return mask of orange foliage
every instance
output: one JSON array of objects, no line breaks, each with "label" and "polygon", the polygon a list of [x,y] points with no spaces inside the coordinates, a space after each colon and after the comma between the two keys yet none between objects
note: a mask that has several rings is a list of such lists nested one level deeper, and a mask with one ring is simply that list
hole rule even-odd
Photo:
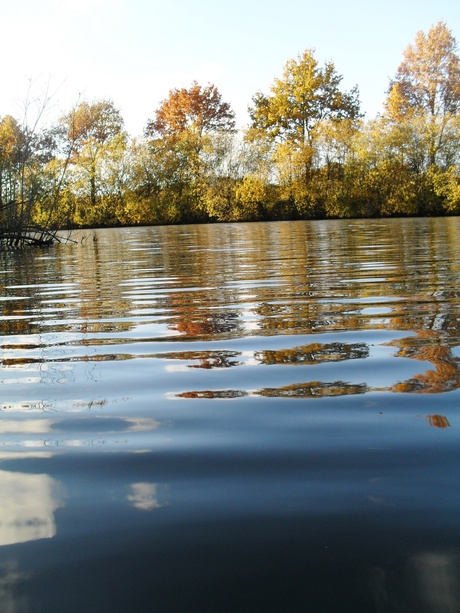
[{"label": "orange foliage", "polygon": [[222,102],[221,95],[216,87],[211,84],[203,88],[195,80],[190,89],[174,89],[170,91],[168,99],[164,100],[155,114],[155,120],[149,120],[145,131],[147,136],[170,136],[179,134],[191,128],[195,130],[201,135],[206,132],[219,131],[234,131],[235,125],[235,116],[228,103]]}]

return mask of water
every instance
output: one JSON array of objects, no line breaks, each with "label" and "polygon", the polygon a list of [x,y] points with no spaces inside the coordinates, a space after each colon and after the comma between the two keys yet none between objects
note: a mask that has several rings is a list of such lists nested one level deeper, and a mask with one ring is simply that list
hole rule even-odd
[{"label": "water", "polygon": [[0,255],[0,610],[6,613],[43,611],[276,612],[460,611],[459,419],[460,381],[460,218],[445,219],[269,223],[84,231],[75,235],[78,244]]}]

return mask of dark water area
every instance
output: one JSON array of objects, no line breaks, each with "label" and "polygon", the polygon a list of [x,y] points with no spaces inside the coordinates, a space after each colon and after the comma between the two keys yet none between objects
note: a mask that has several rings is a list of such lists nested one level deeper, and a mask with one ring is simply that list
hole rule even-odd
[{"label": "dark water area", "polygon": [[314,612],[460,612],[460,218],[243,224],[100,230],[76,233],[77,244],[0,255],[0,612]]}]

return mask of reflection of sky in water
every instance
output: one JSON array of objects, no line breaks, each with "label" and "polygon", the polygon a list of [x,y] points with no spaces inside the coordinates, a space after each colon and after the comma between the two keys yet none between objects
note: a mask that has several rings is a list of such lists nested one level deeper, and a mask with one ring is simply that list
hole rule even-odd
[{"label": "reflection of sky in water", "polygon": [[[237,575],[247,569],[250,586],[262,583],[287,598],[299,589],[305,599],[323,582],[329,595],[364,578],[377,610],[460,610],[454,579],[458,572],[458,505],[453,493],[458,473],[458,400],[460,396],[458,223],[455,219],[276,224],[236,224],[208,227],[128,229],[96,232],[98,240],[49,251],[14,255],[0,276],[2,312],[0,322],[0,497],[0,544],[23,543],[16,551],[22,562],[15,570],[0,558],[0,611],[3,579],[13,581],[32,564],[41,584],[34,594],[44,598],[61,588],[76,604],[85,599],[83,587],[93,582],[107,609],[117,610],[116,590],[146,582],[150,609],[163,588],[170,598],[194,588],[205,597],[214,578],[232,579],[231,593],[244,595]],[[305,606],[305,610],[339,610],[345,600],[328,607]],[[362,601],[349,605],[354,612],[367,610]],[[61,482],[66,493],[65,508],[58,493]],[[196,571],[192,582],[179,580]]]},{"label": "reflection of sky in water", "polygon": [[130,485],[131,492],[127,497],[128,503],[135,508],[142,511],[151,511],[159,508],[164,505],[160,503],[157,498],[157,491],[158,485],[154,483],[148,483],[142,482],[140,483],[134,483]]},{"label": "reflection of sky in water", "polygon": [[95,447],[114,446],[119,450],[135,450],[149,440],[150,434],[160,426],[159,422],[150,418],[137,417],[125,418],[98,415],[94,416],[87,416],[76,413],[76,417],[72,418],[60,416],[59,418],[24,419],[0,421],[0,433],[2,437],[0,444],[0,451],[11,452],[23,452],[24,448],[38,450],[49,449],[56,451],[66,448],[79,447]]},{"label": "reflection of sky in water", "polygon": [[454,551],[448,551],[446,552],[424,552],[411,556],[410,560],[410,564],[415,574],[422,599],[434,611],[460,611],[460,585],[459,581],[460,573],[460,557],[458,552]]},{"label": "reflection of sky in water", "polygon": [[0,470],[0,546],[53,537],[56,532],[54,513],[62,504],[58,492],[58,483],[46,474],[27,474]]}]

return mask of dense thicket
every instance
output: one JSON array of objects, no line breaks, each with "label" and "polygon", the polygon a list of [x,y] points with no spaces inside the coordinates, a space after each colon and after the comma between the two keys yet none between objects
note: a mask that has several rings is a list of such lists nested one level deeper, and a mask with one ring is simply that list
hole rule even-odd
[{"label": "dense thicket", "polygon": [[341,88],[342,78],[331,61],[320,67],[311,49],[288,61],[280,78],[275,79],[268,93],[256,92],[249,108],[251,123],[244,132],[236,132],[234,112],[213,84],[203,87],[194,82],[189,89],[173,89],[147,122],[143,137],[129,138],[120,113],[112,101],[80,102],[54,126],[39,130],[6,115],[0,122],[0,236],[16,236],[24,229],[118,225],[218,221],[367,216],[459,214],[460,208],[460,62],[454,37],[442,21],[425,33],[419,32],[403,54],[403,59],[389,87],[384,113],[369,121],[362,118],[357,87],[347,92]]}]

